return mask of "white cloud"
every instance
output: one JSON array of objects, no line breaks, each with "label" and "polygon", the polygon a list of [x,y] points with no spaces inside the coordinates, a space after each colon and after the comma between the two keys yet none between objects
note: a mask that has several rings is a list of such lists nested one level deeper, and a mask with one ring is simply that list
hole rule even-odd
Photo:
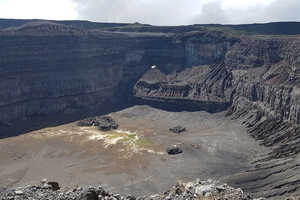
[{"label": "white cloud", "polygon": [[175,25],[199,23],[228,23],[232,24],[277,21],[300,21],[299,8],[300,10],[300,0],[0,0],[0,18],[32,18],[55,19],[83,19],[102,22],[137,22],[158,25]]},{"label": "white cloud", "polygon": [[300,0],[84,0],[72,0],[78,4],[78,13],[81,18],[97,21],[112,22],[133,22],[137,21],[143,23],[148,23],[158,25],[175,25],[197,23],[228,23],[232,24],[261,22],[278,21],[293,21],[300,20],[300,16],[296,10],[299,10],[300,4]]},{"label": "white cloud", "polygon": [[256,6],[258,5],[265,6],[269,5],[276,0],[222,0],[224,1],[220,1],[223,9],[231,9],[235,8],[238,9],[243,9]]},{"label": "white cloud", "polygon": [[199,11],[203,3],[211,1],[209,0],[84,0],[86,1],[78,0],[72,0],[78,4],[78,10],[80,17],[86,19],[90,19],[95,21],[110,22],[136,22],[147,23],[161,25],[171,25],[186,24],[189,18]]},{"label": "white cloud", "polygon": [[210,2],[204,5],[202,10],[199,14],[194,16],[194,18],[190,20],[190,23],[196,23],[200,24],[211,23],[239,24],[252,23],[260,23],[280,21],[300,21],[299,9],[300,9],[300,0],[270,0],[260,1],[261,3],[255,0],[251,2],[245,3],[241,3],[234,5],[235,0],[230,0],[226,1],[224,0],[222,1],[218,1]]},{"label": "white cloud", "polygon": [[44,19],[76,19],[78,16],[76,4],[70,0],[0,0],[0,18],[16,18],[31,19],[35,18]]}]

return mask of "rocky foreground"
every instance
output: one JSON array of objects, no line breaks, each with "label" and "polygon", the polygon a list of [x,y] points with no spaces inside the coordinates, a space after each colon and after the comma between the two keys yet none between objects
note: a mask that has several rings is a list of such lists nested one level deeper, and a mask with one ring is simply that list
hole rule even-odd
[{"label": "rocky foreground", "polygon": [[[248,194],[243,192],[240,188],[238,189],[233,188],[225,184],[216,181],[210,180],[204,181],[197,180],[193,182],[183,183],[179,182],[169,190],[162,194],[156,194],[148,196],[136,197],[130,195],[126,196],[122,196],[119,194],[110,193],[104,190],[101,186],[95,187],[89,187],[85,188],[81,187],[73,188],[60,188],[58,182],[47,182],[47,180],[43,180],[39,185],[29,185],[25,187],[21,187],[14,189],[10,189],[6,190],[0,194],[0,200],[19,200],[23,199],[30,200],[96,200],[149,200],[186,200],[199,199],[208,200],[212,199],[217,200],[248,200],[253,199]],[[264,200],[262,198],[261,198],[255,200]]]}]

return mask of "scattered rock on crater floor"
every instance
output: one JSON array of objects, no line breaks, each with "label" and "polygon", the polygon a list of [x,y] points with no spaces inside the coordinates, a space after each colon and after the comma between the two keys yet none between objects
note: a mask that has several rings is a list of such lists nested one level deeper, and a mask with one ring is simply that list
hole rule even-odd
[{"label": "scattered rock on crater floor", "polygon": [[186,131],[186,128],[185,128],[181,126],[175,126],[177,127],[170,128],[169,131],[174,133],[179,134]]},{"label": "scattered rock on crater floor", "polygon": [[114,119],[109,116],[99,116],[95,117],[90,117],[82,120],[77,123],[78,126],[97,126],[99,130],[104,131],[108,131],[119,128],[118,127],[118,125]]},{"label": "scattered rock on crater floor", "polygon": [[183,153],[183,150],[179,147],[177,145],[173,145],[173,146],[167,148],[167,153],[170,155],[174,155],[178,154]]}]

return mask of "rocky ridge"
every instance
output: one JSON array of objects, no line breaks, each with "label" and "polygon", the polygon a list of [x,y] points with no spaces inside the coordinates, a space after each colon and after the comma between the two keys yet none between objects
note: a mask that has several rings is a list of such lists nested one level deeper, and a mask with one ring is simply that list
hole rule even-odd
[{"label": "rocky ridge", "polygon": [[[213,35],[214,38],[204,39],[203,36],[199,36],[202,40],[198,41],[193,40],[193,47],[187,49],[195,54],[189,61],[192,68],[188,67],[180,70],[175,70],[171,73],[164,73],[157,68],[149,71],[137,82],[134,89],[136,97],[156,101],[170,101],[175,100],[180,101],[197,102],[199,108],[213,112],[219,109],[225,110],[230,105],[235,104],[234,98],[243,97],[261,107],[266,115],[272,115],[277,118],[299,124],[299,64],[298,57],[299,49],[297,45],[300,41],[296,39],[293,40],[269,38],[233,38],[226,36]],[[221,52],[212,59],[212,63],[210,56],[202,55],[204,51],[211,56],[215,54],[206,50],[210,43],[214,43],[209,47],[215,52]],[[154,76],[160,77],[160,80],[153,79]],[[221,42],[221,47],[216,45]]]},{"label": "rocky ridge", "polygon": [[[238,200],[249,200],[253,199],[246,193],[245,193],[240,189],[235,189],[225,184],[215,181],[211,180],[203,181],[198,180],[193,182],[183,183],[182,182],[178,183],[169,190],[162,194],[157,194],[146,196],[138,197],[130,196],[123,196],[119,194],[111,193],[105,190],[101,186],[95,187],[90,186],[83,188],[84,187],[70,188],[60,188],[58,189],[54,188],[44,180],[41,184],[37,185],[29,185],[25,187],[21,187],[14,189],[10,189],[0,193],[0,199],[3,200],[33,199],[40,200],[100,200],[104,199],[107,200],[179,200],[183,200],[190,199],[188,200],[200,199],[207,200],[212,199],[227,200],[225,199]],[[264,200],[261,197],[260,200]]]}]

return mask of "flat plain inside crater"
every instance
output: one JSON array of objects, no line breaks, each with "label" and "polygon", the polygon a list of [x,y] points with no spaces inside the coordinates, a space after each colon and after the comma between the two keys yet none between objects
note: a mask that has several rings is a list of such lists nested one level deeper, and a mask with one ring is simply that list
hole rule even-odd
[{"label": "flat plain inside crater", "polygon": [[[165,191],[178,180],[188,181],[197,178],[204,179],[213,178],[218,179],[242,172],[253,167],[251,163],[260,155],[268,151],[253,139],[247,135],[246,130],[240,123],[226,118],[223,113],[211,114],[203,111],[195,112],[170,112],[157,109],[147,106],[135,106],[109,115],[117,121],[120,127],[116,130],[105,132],[100,131],[95,127],[78,127],[75,122],[59,126],[46,128],[15,137],[0,140],[0,185],[17,186],[31,183],[33,184],[44,178],[60,182],[63,186],[90,185],[100,184],[113,192],[140,195]],[[182,148],[183,154],[171,155],[166,154],[166,148],[175,144]],[[186,132],[179,134],[172,133],[168,129],[177,126],[186,127]]]}]

